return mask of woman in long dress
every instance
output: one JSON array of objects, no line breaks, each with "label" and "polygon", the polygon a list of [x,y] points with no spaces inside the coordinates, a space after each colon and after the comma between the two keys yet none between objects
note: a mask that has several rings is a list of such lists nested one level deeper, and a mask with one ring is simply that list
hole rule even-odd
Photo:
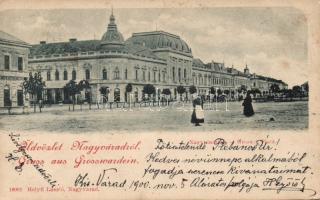
[{"label": "woman in long dress", "polygon": [[201,100],[198,96],[193,102],[193,109],[194,107],[191,118],[191,123],[195,124],[195,126],[200,126],[200,123],[204,123],[204,112],[201,105]]},{"label": "woman in long dress", "polygon": [[254,115],[254,112],[252,104],[252,100],[249,92],[248,92],[245,99],[244,100],[242,106],[244,106],[243,113],[245,116],[250,117],[250,116]]}]

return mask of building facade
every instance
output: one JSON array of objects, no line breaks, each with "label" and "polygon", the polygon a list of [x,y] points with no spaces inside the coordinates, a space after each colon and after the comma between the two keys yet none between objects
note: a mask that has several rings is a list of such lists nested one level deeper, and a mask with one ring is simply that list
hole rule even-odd
[{"label": "building facade", "polygon": [[23,41],[7,33],[0,31],[0,89],[0,107],[11,107],[24,106],[25,102],[25,96],[22,85],[24,78],[28,76],[28,67],[27,69],[28,61],[28,57],[30,45]]},{"label": "building facade", "polygon": [[[135,103],[144,99],[143,88],[145,84],[152,84],[156,89],[154,96],[155,99],[160,99],[163,90],[168,88],[171,92],[171,98],[176,99],[178,95],[177,92],[177,87],[181,85],[185,87],[187,92],[182,97],[190,99],[189,88],[191,85],[195,85],[199,94],[208,95],[211,87],[224,91],[227,90],[232,92],[233,94],[237,93],[239,87],[244,86],[248,89],[255,87],[251,82],[256,82],[256,77],[249,73],[248,67],[242,72],[232,68],[225,67],[223,63],[219,63],[213,62],[205,64],[199,59],[195,59],[189,46],[183,39],[176,35],[162,31],[143,32],[139,33],[133,33],[131,37],[125,40],[119,31],[115,22],[115,16],[111,14],[106,31],[100,40],[94,40],[78,41],[74,38],[67,42],[53,43],[47,43],[43,41],[36,45],[32,46],[29,58],[29,66],[31,71],[36,71],[41,72],[43,79],[46,83],[46,90],[44,94],[45,101],[54,103],[66,101],[70,98],[63,87],[71,80],[78,82],[81,80],[87,80],[90,85],[89,97],[93,102],[102,101],[102,88],[108,88],[107,100],[113,102],[135,101]],[[133,89],[130,98],[126,92],[126,86],[130,83]],[[263,90],[268,90],[268,84],[263,85]],[[278,80],[277,84],[286,84]]]}]

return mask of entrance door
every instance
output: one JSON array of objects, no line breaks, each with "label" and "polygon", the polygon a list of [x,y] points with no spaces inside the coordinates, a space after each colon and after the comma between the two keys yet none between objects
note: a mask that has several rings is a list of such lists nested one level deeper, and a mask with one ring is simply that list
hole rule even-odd
[{"label": "entrance door", "polygon": [[120,102],[120,89],[119,88],[115,88],[114,93],[114,102]]},{"label": "entrance door", "polygon": [[23,91],[22,90],[18,90],[17,93],[17,100],[18,106],[23,106],[24,104]]},{"label": "entrance door", "polygon": [[137,89],[134,93],[135,102],[138,102],[138,91]]},{"label": "entrance door", "polygon": [[5,89],[4,90],[4,106],[11,106],[10,91],[11,90],[7,88]]},{"label": "entrance door", "polygon": [[59,89],[55,89],[55,103],[59,103],[61,100],[61,93]]}]

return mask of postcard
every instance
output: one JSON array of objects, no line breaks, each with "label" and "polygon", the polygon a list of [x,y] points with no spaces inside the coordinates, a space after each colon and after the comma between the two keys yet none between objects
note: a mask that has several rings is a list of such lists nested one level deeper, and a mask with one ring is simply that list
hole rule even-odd
[{"label": "postcard", "polygon": [[164,1],[137,0],[133,1],[74,0],[26,1],[10,1],[2,0],[0,6],[0,191],[1,199],[151,199],[320,199],[320,158],[319,93],[320,6],[320,2],[314,0],[300,1],[196,1],[192,0]]}]

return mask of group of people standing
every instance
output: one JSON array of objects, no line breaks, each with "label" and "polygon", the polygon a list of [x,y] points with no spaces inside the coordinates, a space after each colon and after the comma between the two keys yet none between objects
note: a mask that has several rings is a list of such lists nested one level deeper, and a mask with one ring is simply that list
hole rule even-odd
[{"label": "group of people standing", "polygon": [[[203,107],[204,99],[199,96],[197,96],[193,101],[193,109],[194,107],[191,117],[191,123],[192,123],[196,126],[200,126],[200,123],[204,123],[204,112]],[[252,100],[251,96],[249,92],[247,92],[246,97],[243,102],[242,105],[244,107],[243,110],[243,114],[247,117],[253,116],[254,114],[254,112],[252,104]]]}]

